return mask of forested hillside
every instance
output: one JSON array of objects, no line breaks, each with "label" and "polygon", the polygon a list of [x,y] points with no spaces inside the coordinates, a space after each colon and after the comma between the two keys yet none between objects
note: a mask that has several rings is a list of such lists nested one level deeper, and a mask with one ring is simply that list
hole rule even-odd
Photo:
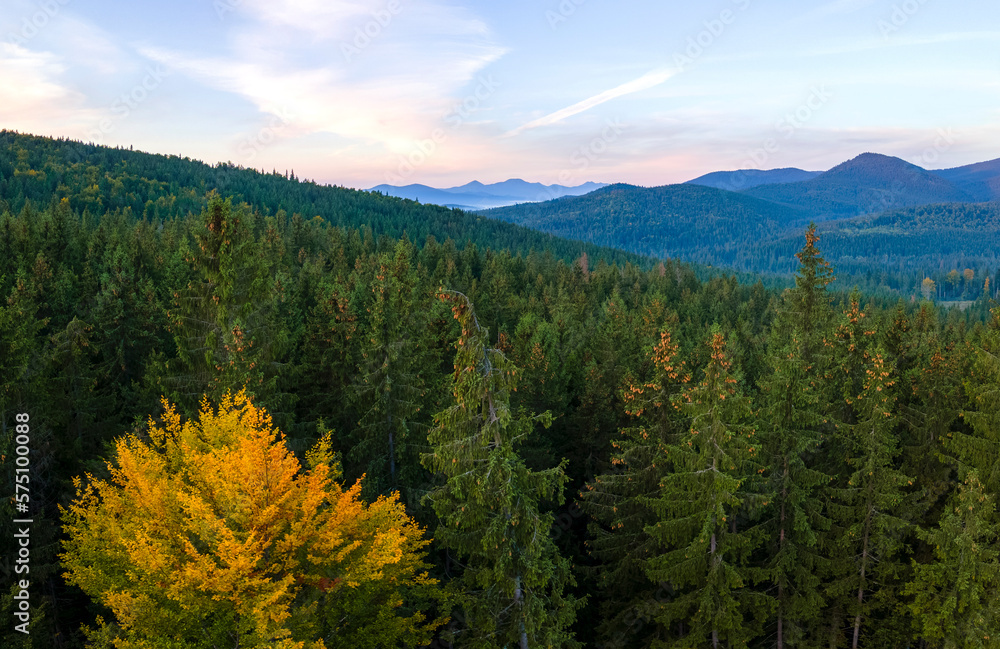
[{"label": "forested hillside", "polygon": [[379,194],[322,185],[295,177],[294,170],[264,172],[225,164],[212,166],[186,158],[158,155],[0,131],[0,208],[18,214],[30,200],[38,210],[66,197],[73,211],[95,216],[109,212],[129,210],[125,218],[144,219],[154,222],[199,212],[205,207],[210,190],[246,202],[271,215],[297,215],[303,220],[318,218],[336,226],[367,227],[383,235],[421,241],[433,233],[440,241],[450,237],[460,245],[468,242],[526,253],[531,250],[546,251],[569,261],[585,251],[591,256],[621,263],[644,263],[637,256],[564,240],[433,205],[423,205]]},{"label": "forested hillside", "polygon": [[[767,239],[776,232],[800,231],[809,221],[809,213],[723,190],[691,184],[646,188],[618,184],[582,196],[535,204],[526,204],[483,211],[484,215],[530,227],[563,237],[584,240],[656,257],[680,257],[689,261],[718,265],[741,270],[760,270],[753,243]],[[784,266],[792,268],[791,257]]]},{"label": "forested hillside", "polygon": [[942,170],[935,170],[931,172],[955,184],[974,197],[978,201],[1000,200],[1000,159],[993,160]]},{"label": "forested hillside", "polygon": [[[903,296],[922,296],[927,278],[934,284],[927,297],[942,300],[975,300],[984,295],[995,299],[1000,279],[1000,203],[953,203],[910,208],[819,224],[825,254],[846,280],[875,291],[895,292]],[[774,243],[774,257],[785,258],[795,252],[801,242],[794,232]]]},{"label": "forested hillside", "polygon": [[974,196],[945,178],[897,158],[873,153],[866,153],[843,163],[812,179],[794,183],[763,185],[746,190],[746,194],[770,201],[807,210],[812,218],[819,220],[848,217],[917,205],[977,200]]},{"label": "forested hillside", "polygon": [[[724,190],[689,184],[650,188],[617,185],[580,197],[483,211],[485,215],[570,238],[580,239],[645,255],[665,256],[766,276],[788,276],[796,267],[802,227],[823,210],[785,206]],[[995,253],[1000,204],[994,203],[948,203],[879,211],[875,214],[821,221],[825,253],[838,270],[835,288],[846,291],[857,285],[866,292],[910,300],[923,296],[925,278],[935,283],[930,299],[974,302],[981,294],[997,297],[1000,263]],[[785,185],[770,185],[759,189],[804,186],[802,182]],[[845,171],[841,184],[850,185],[852,176]],[[843,214],[858,212],[854,205]]]},{"label": "forested hillside", "polygon": [[[6,493],[17,492],[16,456],[30,463],[28,512],[3,499],[2,520],[30,515],[31,634],[3,628],[3,647],[755,647],[993,647],[1000,612],[998,411],[1000,324],[983,298],[966,312],[831,292],[825,233],[799,228],[794,287],[780,293],[720,275],[704,282],[684,264],[627,257],[553,238],[553,252],[526,251],[549,236],[465,214],[228,167],[230,191],[204,181],[220,170],[194,162],[99,148],[75,169],[53,151],[77,145],[9,136],[17,159],[3,159],[0,221],[0,449]],[[13,586],[0,599],[8,621],[19,609],[14,536],[4,528],[1,568]]]}]

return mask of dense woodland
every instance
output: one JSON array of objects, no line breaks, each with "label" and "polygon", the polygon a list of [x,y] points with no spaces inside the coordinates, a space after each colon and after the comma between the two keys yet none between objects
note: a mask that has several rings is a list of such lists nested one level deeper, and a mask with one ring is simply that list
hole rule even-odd
[{"label": "dense woodland", "polygon": [[[691,183],[649,188],[618,184],[579,197],[488,210],[484,214],[561,236],[658,257],[670,257],[772,277],[788,276],[797,268],[794,253],[801,247],[801,232],[810,221],[816,221],[824,239],[824,257],[838,268],[834,289],[848,291],[856,285],[868,294],[916,300],[925,295],[923,280],[930,279],[935,285],[928,297],[943,301],[974,301],[982,294],[997,297],[1000,262],[998,257],[1000,206],[993,194],[983,196],[979,180],[958,184],[892,157],[865,154],[807,181],[765,184],[741,192]],[[740,172],[721,172],[717,176],[741,183]],[[990,173],[1000,174],[995,161],[983,164]]]},{"label": "dense woodland", "polygon": [[[941,311],[932,304],[833,292],[821,234],[802,228],[793,288],[781,291],[719,275],[702,281],[690,267],[557,240],[513,226],[415,203],[305,183],[281,175],[4,134],[15,157],[0,156],[0,445],[7,493],[14,493],[13,447],[15,412],[31,415],[32,623],[30,636],[3,627],[3,647],[414,647],[1000,647],[1000,518],[995,507],[1000,483],[1000,323],[984,296],[966,311]],[[14,584],[12,534],[3,532],[4,584]],[[229,176],[230,192],[198,183],[220,173]],[[2,614],[11,621],[15,590],[4,587]],[[146,164],[123,191],[124,168]],[[3,499],[2,525],[15,518],[11,499]],[[75,162],[59,156],[82,148],[89,157]],[[465,225],[473,234],[448,238]]]}]

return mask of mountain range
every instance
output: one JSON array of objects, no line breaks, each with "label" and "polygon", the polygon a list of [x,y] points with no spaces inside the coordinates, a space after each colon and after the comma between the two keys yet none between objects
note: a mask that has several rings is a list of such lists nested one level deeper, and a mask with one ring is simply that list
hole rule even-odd
[{"label": "mountain range", "polygon": [[[810,220],[820,223],[821,233],[831,245],[828,260],[854,273],[895,272],[912,276],[949,267],[995,264],[999,259],[992,245],[1000,236],[1000,159],[944,170],[927,170],[900,159],[867,152],[822,173],[794,169],[718,172],[682,184],[648,188],[622,184],[608,186],[586,195],[483,211],[484,215],[565,237],[648,255],[677,258],[758,273],[786,273],[793,269],[802,229]],[[743,186],[741,192],[725,189]]]},{"label": "mountain range", "polygon": [[435,188],[420,184],[413,184],[402,186],[383,184],[369,189],[386,195],[454,208],[470,210],[479,210],[525,203],[552,200],[567,196],[575,196],[587,194],[607,185],[603,183],[589,182],[573,187],[528,182],[520,179],[510,179],[500,183],[484,184],[478,181],[474,181],[461,186],[443,189]]}]

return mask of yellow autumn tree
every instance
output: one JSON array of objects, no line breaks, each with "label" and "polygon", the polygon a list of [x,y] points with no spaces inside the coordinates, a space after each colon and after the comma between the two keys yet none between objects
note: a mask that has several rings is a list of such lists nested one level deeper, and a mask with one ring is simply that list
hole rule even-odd
[{"label": "yellow autumn tree", "polygon": [[272,647],[284,649],[413,645],[428,644],[435,628],[446,620],[428,620],[421,607],[437,597],[437,581],[428,577],[423,532],[406,514],[397,494],[366,505],[360,498],[361,481],[346,489],[338,482],[340,471],[330,450],[329,433],[306,456],[308,467],[302,467],[265,411],[256,407],[243,392],[225,396],[216,411],[203,399],[198,419],[182,422],[175,408],[164,400],[165,411],[159,423],[150,420],[148,436],[130,435],[117,441],[108,479],[76,479],[77,498],[62,512],[67,536],[62,557],[66,578],[110,611],[114,620],[98,619],[97,629],[86,629],[92,646],[121,649],[143,647]]}]

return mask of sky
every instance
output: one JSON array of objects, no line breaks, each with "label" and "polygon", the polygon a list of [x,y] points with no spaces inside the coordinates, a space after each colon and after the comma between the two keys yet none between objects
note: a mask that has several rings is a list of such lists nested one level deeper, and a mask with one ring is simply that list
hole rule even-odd
[{"label": "sky", "polygon": [[705,2],[662,0],[177,0],[166,2],[91,0],[0,0],[0,128],[264,169],[293,170],[299,178],[355,188],[420,183],[440,187],[517,178],[544,183],[622,182],[650,186],[682,182],[715,170],[794,167],[822,171],[867,151],[892,155],[933,170],[1000,158],[1000,4],[993,0],[831,0],[712,0]]}]

